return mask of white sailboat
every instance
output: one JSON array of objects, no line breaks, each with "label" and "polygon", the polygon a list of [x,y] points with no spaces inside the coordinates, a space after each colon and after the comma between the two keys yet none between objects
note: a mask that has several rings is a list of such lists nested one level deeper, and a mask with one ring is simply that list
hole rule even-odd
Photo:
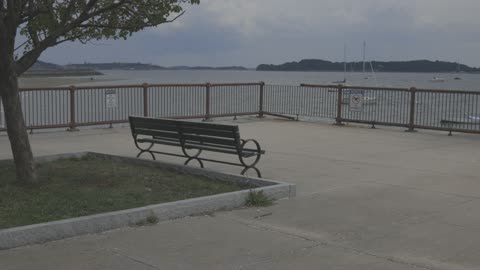
[{"label": "white sailboat", "polygon": [[452,120],[444,119],[440,121],[442,125],[480,125],[480,116],[476,115],[473,115],[465,114],[465,117],[462,119],[456,119]]},{"label": "white sailboat", "polygon": [[446,81],[446,79],[439,77],[434,76],[431,80],[430,78],[430,82],[437,83],[442,83]]},{"label": "white sailboat", "polygon": [[[377,80],[373,66],[371,61],[367,61],[370,66],[371,71],[371,75],[367,75],[367,69],[366,64],[367,66],[366,56],[367,44],[365,40],[363,43],[363,78],[366,80],[371,80],[371,79],[375,80],[376,83],[377,81]],[[364,93],[364,103],[367,104],[372,104],[376,103],[376,97],[368,94],[366,90]]]},{"label": "white sailboat", "polygon": [[[457,68],[456,72],[457,74],[462,72],[461,71],[460,63],[457,62]],[[454,80],[462,80],[462,78],[458,76],[456,76],[455,75]]]},{"label": "white sailboat", "polygon": [[363,46],[363,75],[364,79],[369,79],[370,77],[366,75],[366,61],[365,63],[366,59],[366,41],[364,41]]},{"label": "white sailboat", "polygon": [[346,53],[347,47],[346,49],[346,44],[344,44],[344,79],[341,81],[335,81],[331,83],[337,84],[346,85],[347,80],[346,77],[347,70]]},{"label": "white sailboat", "polygon": [[468,120],[478,122],[476,123],[480,123],[480,116],[478,116],[468,115],[467,118]]},{"label": "white sailboat", "polygon": [[374,69],[371,61],[367,61],[370,66],[371,71],[371,75],[368,75],[367,72],[366,67],[367,63],[366,58],[366,53],[367,45],[366,41],[364,41],[363,46],[363,76],[365,80],[367,80],[374,79],[376,82],[376,77]]}]

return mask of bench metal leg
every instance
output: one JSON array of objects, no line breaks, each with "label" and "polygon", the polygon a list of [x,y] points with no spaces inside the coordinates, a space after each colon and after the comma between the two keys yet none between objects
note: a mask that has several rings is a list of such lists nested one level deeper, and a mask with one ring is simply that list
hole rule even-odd
[{"label": "bench metal leg", "polygon": [[[245,175],[246,172],[251,169],[255,170],[259,178],[263,178],[260,171],[256,166],[260,160],[262,151],[259,142],[253,139],[244,140],[242,139],[241,141],[242,143],[240,147],[239,158],[241,165],[244,166],[244,170],[241,173],[241,175]],[[243,150],[248,143],[253,143],[256,147],[258,152],[254,155],[255,159],[249,164],[247,163],[245,159],[242,155]]]},{"label": "bench metal leg", "polygon": [[150,143],[150,145],[149,146],[145,148],[141,147],[139,143],[137,141],[137,135],[134,135],[134,142],[137,149],[140,150],[139,154],[137,156],[138,159],[142,154],[147,153],[149,153],[152,157],[153,160],[157,160],[156,159],[155,155],[151,152],[152,147],[153,149],[154,143]]},{"label": "bench metal leg", "polygon": [[153,160],[156,160],[156,158],[154,154],[150,151],[141,151],[137,156],[138,159],[142,154],[147,153],[149,153],[152,157]]},{"label": "bench metal leg", "polygon": [[186,166],[193,160],[197,160],[201,167],[202,168],[204,168],[204,164],[201,159],[193,157],[190,157],[192,158],[188,158],[185,162],[184,165]]},{"label": "bench metal leg", "polygon": [[192,155],[192,154],[188,152],[184,142],[182,142],[182,151],[185,156],[187,159],[184,164],[186,166],[193,160],[197,160],[201,167],[202,168],[204,168],[204,165],[202,161],[199,157],[203,150],[199,149],[198,149],[196,153]]},{"label": "bench metal leg", "polygon": [[251,169],[255,170],[255,171],[257,174],[258,178],[262,178],[262,177],[261,173],[259,169],[255,167],[245,167],[243,171],[242,170],[241,175],[245,175],[246,172]]}]

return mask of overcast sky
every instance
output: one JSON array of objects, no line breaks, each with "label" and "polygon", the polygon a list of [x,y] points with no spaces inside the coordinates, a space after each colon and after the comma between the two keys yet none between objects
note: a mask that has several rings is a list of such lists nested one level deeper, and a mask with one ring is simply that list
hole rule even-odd
[{"label": "overcast sky", "polygon": [[262,63],[271,63],[275,64],[309,58],[343,61],[343,45],[347,45],[347,57],[349,61],[362,59],[362,44],[364,40],[368,43],[367,58],[374,60],[400,60],[423,59],[457,61],[475,66],[480,66],[480,0],[292,0],[201,0],[200,6],[186,6],[187,13],[174,23],[147,30],[136,34],[127,41],[102,41],[86,45],[70,43],[48,50],[40,59],[60,64],[86,62],[146,62],[165,66],[180,65],[199,65],[218,66],[239,65],[254,67]]}]

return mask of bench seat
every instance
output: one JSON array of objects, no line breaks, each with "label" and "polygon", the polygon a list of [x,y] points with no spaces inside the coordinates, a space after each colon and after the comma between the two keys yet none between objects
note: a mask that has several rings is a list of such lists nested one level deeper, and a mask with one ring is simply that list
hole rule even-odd
[{"label": "bench seat", "polygon": [[[203,161],[215,162],[245,167],[241,174],[245,174],[250,169],[254,169],[260,178],[261,174],[256,166],[259,161],[261,156],[265,154],[265,150],[261,149],[260,145],[257,141],[252,139],[246,140],[241,139],[238,126],[183,121],[168,119],[138,117],[130,116],[129,120],[133,138],[136,146],[141,152],[136,156],[139,157],[145,153],[149,153],[155,160],[155,154],[162,154],[183,157],[187,157],[186,165],[193,160],[197,160],[203,169],[204,166]],[[200,155],[204,151],[235,155],[239,158],[239,163],[233,163],[220,160],[216,160],[201,158]],[[153,150],[155,145],[164,145],[182,148],[183,155],[179,154],[157,151]],[[190,154],[188,150],[199,150],[194,154]],[[253,144],[254,148],[246,148],[247,144]],[[248,162],[249,157],[253,162]]]}]

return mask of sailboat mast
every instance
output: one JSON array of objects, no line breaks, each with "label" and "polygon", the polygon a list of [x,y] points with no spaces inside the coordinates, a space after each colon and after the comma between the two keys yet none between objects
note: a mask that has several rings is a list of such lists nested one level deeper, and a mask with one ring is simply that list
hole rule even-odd
[{"label": "sailboat mast", "polygon": [[346,78],[347,66],[347,59],[346,52],[347,54],[346,42],[344,45],[344,82],[346,82]]},{"label": "sailboat mast", "polygon": [[363,46],[363,74],[365,74],[366,70],[365,62],[366,58],[366,41],[364,41]]}]

